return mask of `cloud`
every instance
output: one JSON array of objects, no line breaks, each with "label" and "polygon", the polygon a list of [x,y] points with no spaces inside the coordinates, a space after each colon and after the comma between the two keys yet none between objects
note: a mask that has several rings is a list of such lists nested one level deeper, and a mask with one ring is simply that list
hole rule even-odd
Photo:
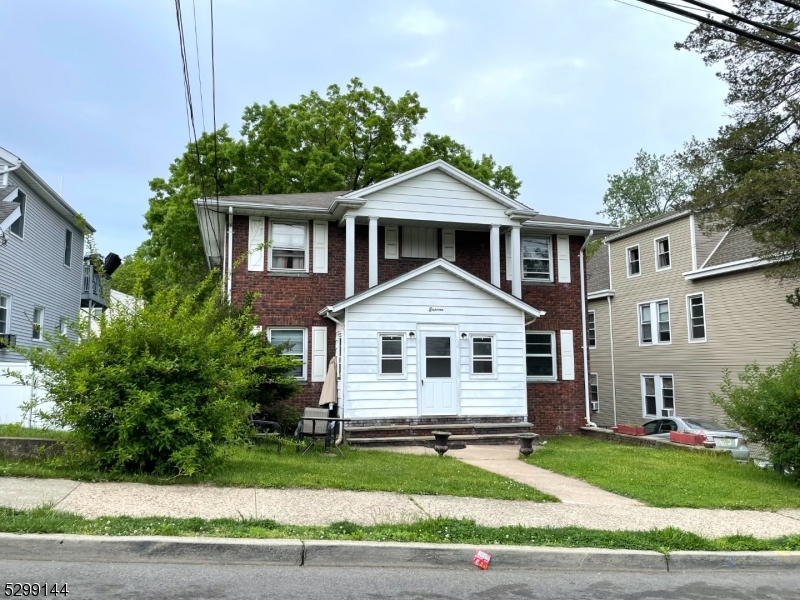
[{"label": "cloud", "polygon": [[429,8],[420,7],[412,9],[399,19],[396,26],[401,32],[414,35],[429,36],[440,34],[446,30],[448,25],[446,21]]}]

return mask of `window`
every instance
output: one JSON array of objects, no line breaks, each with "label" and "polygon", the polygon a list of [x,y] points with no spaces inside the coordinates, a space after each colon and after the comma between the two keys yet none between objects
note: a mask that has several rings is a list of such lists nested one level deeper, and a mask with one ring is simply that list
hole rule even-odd
[{"label": "window", "polygon": [[9,333],[10,325],[10,297],[6,295],[0,295],[0,334],[5,334]]},{"label": "window", "polygon": [[70,267],[71,265],[72,246],[72,242],[73,234],[71,230],[67,229],[65,235],[64,263],[65,266]]},{"label": "window", "polygon": [[591,409],[594,413],[599,411],[599,379],[597,373],[590,373],[590,391]]},{"label": "window", "polygon": [[404,340],[404,336],[399,334],[380,334],[380,375],[399,376],[404,375],[404,354],[403,350]]},{"label": "window", "polygon": [[402,256],[408,258],[438,258],[438,230],[435,228],[427,228],[402,226]]},{"label": "window", "polygon": [[655,239],[656,261],[656,269],[657,271],[669,269],[671,267],[669,238],[667,235],[666,237]]},{"label": "window", "polygon": [[425,369],[424,376],[428,378],[448,378],[452,377],[452,359],[451,338],[443,336],[425,336]]},{"label": "window", "polygon": [[20,204],[20,217],[9,226],[8,231],[20,237],[23,237],[24,223],[25,215],[26,195],[20,190],[19,190],[13,202]]},{"label": "window", "polygon": [[[671,342],[670,313],[668,300],[639,304],[640,344],[666,344]],[[657,321],[655,331],[654,330],[654,316]]]},{"label": "window", "polygon": [[526,332],[526,373],[529,378],[550,379],[555,379],[556,368],[554,332]]},{"label": "window", "polygon": [[522,279],[552,281],[553,279],[552,254],[551,249],[551,241],[549,237],[524,237],[521,239],[522,261]]},{"label": "window", "polygon": [[68,326],[69,322],[67,318],[65,317],[61,317],[59,321],[59,331],[61,335],[67,335],[68,331]]},{"label": "window", "polygon": [[672,375],[642,375],[643,412],[643,416],[648,417],[663,417],[674,416],[675,410],[675,403],[673,379]]},{"label": "window", "polygon": [[271,241],[270,252],[270,269],[285,271],[306,271],[307,239],[307,223],[270,222],[271,232],[270,237]]},{"label": "window", "polygon": [[704,298],[703,294],[691,295],[687,297],[687,313],[689,333],[689,342],[706,342],[706,330],[704,310]]},{"label": "window", "polygon": [[590,348],[596,348],[596,334],[595,315],[595,311],[588,311],[588,340]]},{"label": "window", "polygon": [[32,338],[34,340],[43,340],[42,336],[44,323],[44,309],[40,307],[36,307],[33,309]]},{"label": "window", "polygon": [[269,342],[273,345],[285,345],[281,355],[294,356],[303,362],[288,373],[301,380],[306,380],[306,330],[302,328],[280,328],[278,329],[268,329],[268,336]]},{"label": "window", "polygon": [[472,347],[472,375],[494,375],[494,338],[491,336],[476,336],[471,337]]},{"label": "window", "polygon": [[639,245],[626,248],[627,254],[627,261],[628,277],[633,277],[641,274],[640,265],[640,254]]}]

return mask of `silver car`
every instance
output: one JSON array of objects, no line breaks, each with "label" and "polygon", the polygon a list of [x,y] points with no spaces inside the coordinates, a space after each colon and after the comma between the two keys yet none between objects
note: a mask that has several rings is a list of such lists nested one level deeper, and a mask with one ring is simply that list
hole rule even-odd
[{"label": "silver car", "polygon": [[736,450],[735,454],[743,454],[746,450],[749,457],[749,450],[746,446],[746,439],[740,432],[724,427],[713,421],[702,418],[680,417],[665,417],[645,422],[644,427],[646,436],[669,439],[669,432],[674,431],[684,433],[705,435],[706,440],[715,442],[717,448]]}]

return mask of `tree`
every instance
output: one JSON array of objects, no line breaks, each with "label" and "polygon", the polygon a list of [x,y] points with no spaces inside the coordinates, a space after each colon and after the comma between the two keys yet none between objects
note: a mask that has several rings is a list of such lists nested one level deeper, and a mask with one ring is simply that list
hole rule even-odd
[{"label": "tree", "polygon": [[169,179],[155,178],[149,183],[153,194],[144,220],[150,236],[122,268],[118,283],[129,290],[133,279],[149,294],[173,284],[189,289],[204,278],[206,267],[193,201],[205,195],[212,203],[215,195],[266,194],[348,190],[356,190],[436,159],[442,159],[513,198],[517,196],[521,184],[509,166],[498,166],[490,154],[474,158],[470,149],[448,137],[425,133],[418,147],[410,148],[417,139],[417,127],[427,113],[416,93],[407,92],[395,100],[378,87],[367,88],[355,77],[343,91],[338,85],[329,86],[324,96],[314,91],[302,96],[297,103],[281,106],[274,102],[252,105],[244,109],[240,140],[232,139],[226,126],[217,131],[216,154],[213,134],[205,134],[169,167]]},{"label": "tree", "polygon": [[[800,59],[796,55],[774,49],[757,41],[739,37],[709,25],[700,25],[676,48],[699,52],[708,66],[722,63],[723,69],[718,75],[729,87],[726,103],[731,109],[731,123],[721,128],[718,133],[701,151],[688,153],[688,160],[707,166],[706,174],[698,181],[690,206],[722,227],[745,227],[751,230],[754,238],[763,248],[762,257],[773,259],[780,265],[767,273],[784,278],[800,277],[800,113]],[[750,19],[796,35],[800,27],[800,11],[773,0],[734,0],[735,12]],[[739,23],[735,25],[794,46],[800,45],[785,38]],[[800,306],[800,288],[787,299]]]}]

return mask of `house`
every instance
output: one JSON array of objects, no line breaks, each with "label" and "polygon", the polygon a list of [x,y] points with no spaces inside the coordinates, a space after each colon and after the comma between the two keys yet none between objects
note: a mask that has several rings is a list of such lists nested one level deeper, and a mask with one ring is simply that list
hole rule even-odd
[{"label": "house", "polygon": [[[79,224],[78,213],[70,206],[21,159],[0,147],[0,422],[20,422],[19,404],[31,398],[31,388],[21,386],[2,374],[7,369],[28,372],[30,367],[23,356],[8,347],[15,344],[22,348],[47,346],[45,333],[62,331],[70,336],[68,323],[77,319],[82,302],[91,302],[92,296],[83,283],[92,271],[83,260],[84,227],[93,232],[93,228],[85,223]],[[99,292],[93,301],[104,302]]]},{"label": "house", "polygon": [[705,233],[691,211],[678,211],[639,223],[606,237],[603,245],[587,264],[592,408],[592,421],[601,426],[638,422],[673,415],[724,420],[722,410],[710,402],[710,392],[719,392],[724,369],[729,369],[733,375],[755,360],[764,366],[780,363],[800,337],[797,312],[784,300],[789,290],[763,274],[768,262],[758,257],[758,247],[746,229]]},{"label": "house", "polygon": [[[297,400],[306,407],[317,404],[330,358],[336,356],[340,375],[338,395],[340,415],[349,419],[352,438],[390,435],[414,426],[447,425],[456,429],[504,436],[523,427],[546,434],[577,430],[587,421],[587,387],[584,351],[583,247],[586,241],[618,230],[603,224],[542,215],[443,162],[438,161],[355,191],[227,197],[196,201],[195,205],[209,266],[222,268],[232,302],[240,304],[248,293],[260,293],[253,306],[267,339],[273,343],[291,342],[290,352],[303,360],[295,375],[304,387]],[[249,251],[248,258],[236,268],[231,266]]]}]

